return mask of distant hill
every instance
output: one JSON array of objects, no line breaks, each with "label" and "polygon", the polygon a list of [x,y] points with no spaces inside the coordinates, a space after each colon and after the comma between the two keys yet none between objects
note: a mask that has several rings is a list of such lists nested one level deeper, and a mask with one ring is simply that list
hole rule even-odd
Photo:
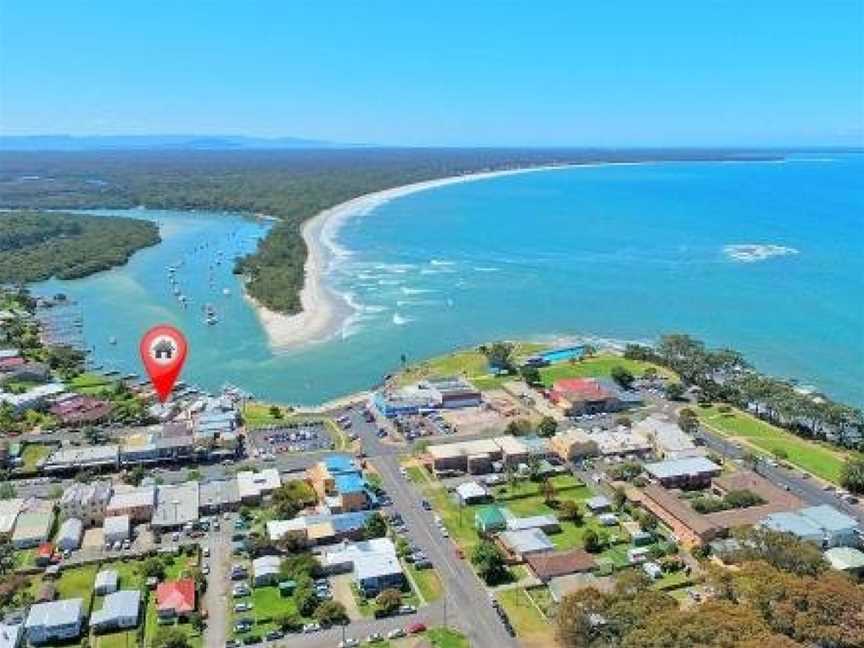
[{"label": "distant hill", "polygon": [[0,150],[9,151],[81,151],[104,150],[260,150],[265,149],[278,150],[291,149],[352,148],[360,145],[291,137],[265,138],[230,135],[117,135],[109,136],[25,135],[23,136],[0,136]]}]

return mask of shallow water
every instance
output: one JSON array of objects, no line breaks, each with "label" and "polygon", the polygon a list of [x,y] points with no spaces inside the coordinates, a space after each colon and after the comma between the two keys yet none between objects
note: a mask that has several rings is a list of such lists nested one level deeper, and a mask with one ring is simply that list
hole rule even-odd
[{"label": "shallow water", "polygon": [[[137,340],[148,325],[163,320],[184,326],[191,346],[184,378],[211,390],[231,381],[266,399],[311,403],[368,387],[398,364],[401,352],[414,360],[493,338],[580,335],[623,340],[649,340],[666,331],[683,331],[745,352],[761,369],[817,386],[835,397],[864,405],[864,188],[861,183],[864,161],[859,155],[777,163],[681,163],[604,166],[540,172],[448,186],[396,199],[348,222],[336,236],[344,254],[337,258],[328,280],[359,308],[336,339],[301,351],[273,355],[253,312],[242,298],[229,256],[251,249],[268,224],[235,216],[142,211],[120,212],[161,221],[165,243],[137,253],[127,266],[79,281],[47,281],[40,290],[67,292],[83,302],[86,333],[99,359],[124,371],[138,371]],[[165,268],[185,257],[187,264],[176,273],[183,290],[195,302],[184,312],[171,293]],[[222,321],[214,326],[204,325],[200,305],[210,301]],[[217,248],[225,252],[211,289],[207,274]]]}]

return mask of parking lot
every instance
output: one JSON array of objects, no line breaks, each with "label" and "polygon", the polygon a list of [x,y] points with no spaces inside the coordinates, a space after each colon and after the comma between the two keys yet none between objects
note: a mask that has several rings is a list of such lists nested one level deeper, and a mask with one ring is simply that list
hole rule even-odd
[{"label": "parking lot", "polygon": [[291,454],[331,450],[335,447],[332,435],[326,424],[322,421],[311,421],[309,422],[286,423],[278,426],[270,426],[253,430],[250,434],[253,445],[258,455],[262,457],[274,456],[288,453]]}]

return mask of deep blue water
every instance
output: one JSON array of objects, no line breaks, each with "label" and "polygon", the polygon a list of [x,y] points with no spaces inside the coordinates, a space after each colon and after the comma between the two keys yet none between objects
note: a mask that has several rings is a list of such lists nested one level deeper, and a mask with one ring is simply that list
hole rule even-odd
[{"label": "deep blue water", "polygon": [[[207,268],[221,248],[226,258],[250,249],[267,224],[235,216],[134,211],[130,213],[162,222],[164,244],[137,253],[126,267],[74,282],[48,282],[42,289],[67,291],[84,305],[85,332],[97,347],[97,357],[123,370],[138,371],[137,338],[150,324],[165,320],[183,325],[191,345],[184,379],[214,390],[227,381],[246,387],[262,398],[311,403],[367,387],[398,364],[401,352],[418,359],[489,339],[565,335],[648,341],[664,332],[681,331],[743,351],[760,369],[822,388],[832,396],[860,405],[864,401],[864,157],[812,155],[781,163],[678,163],[577,168],[525,174],[449,186],[397,199],[345,224],[338,243],[352,252],[333,268],[329,281],[361,307],[337,339],[297,352],[273,355],[253,313],[242,299],[228,262],[214,267],[215,281],[211,287]],[[168,289],[165,266],[187,259],[177,276],[196,304],[184,311]],[[727,245],[771,245],[786,253],[747,263],[731,256]],[[199,305],[212,301],[223,321],[213,327],[203,325]],[[119,337],[116,347],[106,344],[110,334]]]}]

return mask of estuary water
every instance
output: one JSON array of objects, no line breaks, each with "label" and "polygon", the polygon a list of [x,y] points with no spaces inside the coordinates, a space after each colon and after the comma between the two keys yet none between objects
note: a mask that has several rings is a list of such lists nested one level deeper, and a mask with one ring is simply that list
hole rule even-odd
[{"label": "estuary water", "polygon": [[[82,280],[44,282],[39,292],[66,292],[82,303],[86,334],[98,360],[125,371],[138,371],[137,341],[144,330],[159,320],[182,325],[190,340],[185,380],[213,390],[228,381],[254,392],[259,398],[311,404],[367,387],[398,365],[402,352],[413,360],[491,339],[572,336],[649,341],[668,331],[688,332],[710,343],[740,349],[762,370],[801,381],[849,403],[864,405],[864,160],[860,155],[810,154],[775,163],[677,163],[587,166],[508,176],[446,186],[392,200],[346,222],[334,240],[335,259],[326,279],[357,308],[333,340],[289,353],[273,353],[231,270],[230,258],[252,249],[269,224],[235,215],[137,210],[119,213],[160,221],[164,243],[136,254],[126,266]],[[183,309],[168,284],[166,267],[181,262],[177,282],[191,303]],[[205,325],[200,308],[210,302],[220,321]]]}]

